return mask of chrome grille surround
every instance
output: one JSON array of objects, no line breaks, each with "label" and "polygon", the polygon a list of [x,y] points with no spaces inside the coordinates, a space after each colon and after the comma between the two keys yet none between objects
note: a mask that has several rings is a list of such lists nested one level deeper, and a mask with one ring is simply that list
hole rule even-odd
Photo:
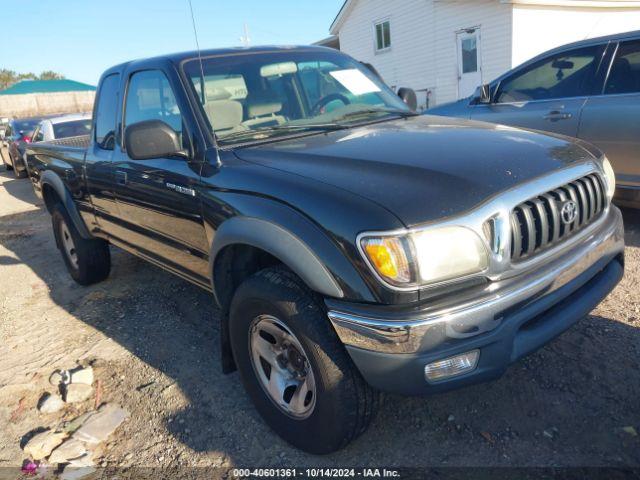
[{"label": "chrome grille surround", "polygon": [[[531,257],[565,240],[578,232],[601,216],[607,205],[606,188],[598,174],[593,173],[577,179],[562,186],[536,196],[516,206],[511,213],[511,258],[514,263]],[[575,220],[568,222],[564,219],[562,210],[564,205],[568,205],[570,210],[575,208]]]}]

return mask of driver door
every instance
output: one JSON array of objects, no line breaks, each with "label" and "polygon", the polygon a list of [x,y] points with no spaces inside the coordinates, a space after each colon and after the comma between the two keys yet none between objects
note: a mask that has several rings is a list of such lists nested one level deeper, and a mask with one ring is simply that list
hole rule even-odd
[{"label": "driver door", "polygon": [[481,104],[472,109],[471,115],[472,119],[536,130],[548,131],[573,137],[577,136],[581,111],[591,93],[599,73],[604,47],[600,46],[590,46],[551,55],[521,69],[503,79],[498,86],[491,104],[485,105]]},{"label": "driver door", "polygon": [[[123,145],[115,152],[113,164],[115,180],[114,192],[119,214],[118,236],[152,261],[159,262],[179,274],[207,283],[208,271],[208,244],[203,223],[199,190],[201,164],[179,157],[156,158],[141,160],[135,160],[129,157]],[[190,150],[184,127],[183,117],[171,84],[163,71],[154,69],[133,72],[129,78],[123,117],[124,130],[128,125],[149,120],[159,120],[170,126],[182,139],[186,150]]]}]

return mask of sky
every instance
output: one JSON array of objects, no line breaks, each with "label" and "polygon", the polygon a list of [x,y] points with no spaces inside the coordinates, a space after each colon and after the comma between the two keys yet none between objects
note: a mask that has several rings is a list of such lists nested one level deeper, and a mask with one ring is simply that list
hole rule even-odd
[{"label": "sky", "polygon": [[[129,60],[168,53],[195,49],[195,42],[188,0],[21,0],[17,8],[3,9],[1,31],[5,47],[0,52],[0,67],[23,73],[53,70],[70,79],[96,85],[102,71],[111,66]],[[330,25],[343,4],[343,0],[201,0],[192,0],[200,47],[204,49],[240,45],[245,22],[249,29],[250,45],[279,44],[308,44],[327,37]]]}]

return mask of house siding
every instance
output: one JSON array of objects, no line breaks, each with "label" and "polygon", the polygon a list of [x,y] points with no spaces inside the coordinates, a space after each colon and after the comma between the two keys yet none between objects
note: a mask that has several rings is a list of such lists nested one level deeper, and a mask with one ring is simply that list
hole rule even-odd
[{"label": "house siding", "polygon": [[436,32],[436,43],[434,47],[436,54],[434,60],[437,70],[434,100],[433,104],[438,104],[456,100],[458,96],[458,68],[456,32],[472,27],[480,27],[481,78],[483,82],[488,82],[510,68],[511,56],[512,6],[492,0],[472,1],[435,0],[435,7],[434,27]]},{"label": "house siding", "polygon": [[580,40],[640,29],[640,9],[634,8],[615,9],[609,8],[570,8],[515,5],[513,12],[513,48],[512,65],[516,66],[541,53],[558,46]]},{"label": "house siding", "polygon": [[[341,28],[339,33],[341,49],[358,60],[372,64],[380,73],[387,84],[393,87],[406,86],[419,90],[433,86],[435,82],[435,71],[428,66],[432,62],[429,46],[433,45],[433,29],[430,23],[430,2],[425,0],[404,0],[400,3],[383,0],[361,0],[356,2]],[[376,52],[374,29],[375,22],[389,18],[391,33],[391,48],[383,52]]]},{"label": "house siding", "polygon": [[[407,86],[417,91],[420,107],[425,107],[427,102],[426,94],[430,91],[429,106],[457,99],[458,79],[456,32],[469,27],[481,27],[481,64],[483,80],[490,80],[509,68],[511,60],[511,5],[501,3],[497,0],[404,0],[400,2],[391,2],[387,0],[357,0],[352,6],[339,31],[341,49],[355,58],[373,64],[388,84],[393,87]],[[392,46],[387,52],[375,52],[374,23],[385,19],[390,19]]]}]

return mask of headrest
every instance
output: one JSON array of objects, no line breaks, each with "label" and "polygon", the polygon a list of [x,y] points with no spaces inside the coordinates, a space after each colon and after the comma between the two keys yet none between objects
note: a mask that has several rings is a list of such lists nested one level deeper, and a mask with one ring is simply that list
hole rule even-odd
[{"label": "headrest", "polygon": [[208,89],[205,86],[206,100],[216,101],[214,100],[223,100],[230,99],[231,95],[229,91],[222,89],[218,88]]},{"label": "headrest", "polygon": [[270,92],[261,92],[259,93],[254,93],[247,98],[247,113],[249,118],[254,118],[277,113],[281,111],[283,106],[278,97]]},{"label": "headrest", "polygon": [[214,130],[227,130],[237,127],[243,121],[243,108],[241,103],[231,100],[216,100],[205,103],[205,110],[213,126]]},{"label": "headrest", "polygon": [[248,105],[248,116],[251,118],[274,114],[282,110],[282,103],[277,101],[257,101]]}]

